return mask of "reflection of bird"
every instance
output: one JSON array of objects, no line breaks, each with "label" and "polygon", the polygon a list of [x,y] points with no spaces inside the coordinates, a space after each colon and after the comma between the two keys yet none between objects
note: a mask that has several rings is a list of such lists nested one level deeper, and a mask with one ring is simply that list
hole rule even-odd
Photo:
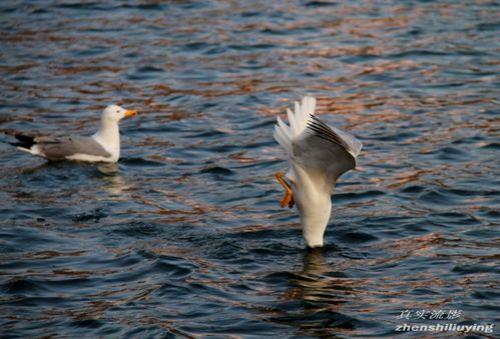
[{"label": "reflection of bird", "polygon": [[323,252],[323,248],[314,248],[306,251],[304,254],[302,271],[292,273],[289,282],[293,287],[287,290],[285,295],[285,299],[292,300],[300,300],[309,302],[307,307],[304,311],[316,314],[319,310],[324,311],[326,302],[329,306],[329,311],[339,312],[341,305],[347,303],[349,296],[357,292],[350,286],[357,283],[353,280],[348,278],[342,271],[336,271],[337,265],[333,263],[328,263]]},{"label": "reflection of bird", "polygon": [[327,265],[323,252],[322,253],[323,249],[318,248],[312,249],[307,251],[304,256],[303,261],[303,269],[302,273],[310,277],[315,276],[321,276],[328,272],[329,269],[333,269]]},{"label": "reflection of bird", "polygon": [[11,144],[16,146],[21,150],[52,160],[75,160],[91,162],[114,162],[118,161],[120,154],[120,147],[119,122],[122,118],[138,114],[132,110],[126,110],[117,105],[112,105],[105,108],[102,114],[100,127],[97,133],[89,137],[74,136],[62,137],[33,137],[21,134],[14,134],[18,142]]},{"label": "reflection of bird", "polygon": [[304,97],[301,103],[295,102],[295,112],[287,109],[289,126],[278,117],[275,127],[274,137],[286,152],[290,164],[290,168],[286,175],[281,172],[276,173],[277,180],[285,189],[285,196],[281,202],[282,207],[287,206],[291,208],[296,202],[301,221],[305,243],[309,247],[323,247],[323,235],[330,217],[331,209],[331,194],[338,177],[347,171],[354,168],[356,164],[356,158],[361,151],[362,145],[355,137],[334,127],[329,127],[314,115],[316,100],[312,97]]}]

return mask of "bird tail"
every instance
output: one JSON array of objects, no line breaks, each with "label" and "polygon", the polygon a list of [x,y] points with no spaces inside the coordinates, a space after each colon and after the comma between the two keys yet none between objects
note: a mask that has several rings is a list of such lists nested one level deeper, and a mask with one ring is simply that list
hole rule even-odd
[{"label": "bird tail", "polygon": [[285,150],[289,155],[293,155],[292,141],[296,139],[306,128],[311,115],[314,115],[316,103],[315,97],[305,96],[300,103],[295,101],[295,108],[293,113],[290,109],[287,109],[287,113],[289,125],[285,124],[279,116],[277,118],[277,124],[275,125],[274,138]]},{"label": "bird tail", "polygon": [[8,131],[4,134],[10,135],[16,138],[17,142],[9,142],[9,144],[15,146],[19,149],[24,151],[31,152],[30,149],[32,146],[36,144],[35,138],[30,136],[18,133],[13,133],[9,131]]},{"label": "bird tail", "polygon": [[14,136],[17,140],[17,142],[11,143],[12,145],[23,148],[29,149],[34,145],[36,144],[34,137],[29,136],[21,134],[15,134]]}]

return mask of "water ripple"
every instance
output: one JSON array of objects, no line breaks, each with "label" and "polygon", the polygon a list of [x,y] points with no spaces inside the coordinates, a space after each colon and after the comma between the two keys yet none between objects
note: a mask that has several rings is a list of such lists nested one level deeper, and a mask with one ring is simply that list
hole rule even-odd
[{"label": "water ripple", "polygon": [[[498,317],[498,223],[499,211],[498,150],[498,5],[489,1],[338,2],[334,1],[140,1],[41,1],[0,2],[0,93],[0,201],[0,335],[7,337],[236,337],[393,337],[402,310],[459,309],[465,314],[457,322],[493,323]],[[279,208],[280,190],[273,173],[284,170],[283,154],[271,136],[275,117],[306,93],[318,97],[318,113],[326,122],[350,130],[365,143],[355,171],[344,174],[334,191],[332,216],[321,251],[305,251],[296,211]],[[6,131],[94,134],[100,109],[113,102],[136,108],[142,114],[122,123],[122,159],[115,165],[49,164],[11,148]]]}]

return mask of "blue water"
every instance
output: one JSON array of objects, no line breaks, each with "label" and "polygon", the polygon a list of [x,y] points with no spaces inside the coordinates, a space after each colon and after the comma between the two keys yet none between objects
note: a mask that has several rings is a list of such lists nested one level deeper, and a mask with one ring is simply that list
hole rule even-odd
[{"label": "blue water", "polygon": [[[0,1],[0,131],[91,134],[95,131],[101,109],[114,102],[139,111],[139,116],[122,122],[122,159],[114,165],[45,162],[9,146],[10,136],[0,135],[0,335],[4,337],[258,337],[397,337],[396,327],[404,322],[434,324],[437,320],[400,319],[404,310],[461,310],[457,324],[499,324],[499,119],[499,3],[494,1],[121,1],[40,1]],[[343,175],[334,193],[332,217],[325,235],[325,250],[309,252],[304,249],[297,212],[279,207],[283,189],[274,180],[274,172],[286,170],[284,155],[272,137],[274,118],[306,93],[318,97],[318,113],[324,121],[352,132],[365,144],[356,170]],[[457,334],[406,333],[413,337],[453,336]],[[477,331],[467,337],[496,336],[497,332],[487,334]]]}]

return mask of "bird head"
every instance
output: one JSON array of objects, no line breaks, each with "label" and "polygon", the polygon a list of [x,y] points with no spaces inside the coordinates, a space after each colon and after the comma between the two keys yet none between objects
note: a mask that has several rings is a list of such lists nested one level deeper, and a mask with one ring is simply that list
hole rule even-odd
[{"label": "bird head", "polygon": [[102,114],[102,115],[103,120],[108,120],[117,122],[126,117],[128,117],[133,116],[137,114],[137,111],[133,110],[128,110],[121,107],[117,105],[110,105],[105,108]]}]

